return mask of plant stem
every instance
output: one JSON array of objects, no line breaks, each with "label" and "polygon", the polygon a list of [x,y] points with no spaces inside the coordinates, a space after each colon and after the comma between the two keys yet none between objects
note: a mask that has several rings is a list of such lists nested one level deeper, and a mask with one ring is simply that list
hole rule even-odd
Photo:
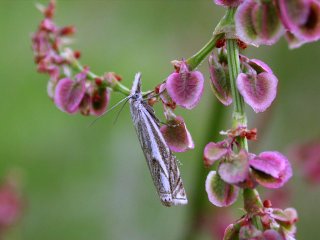
[{"label": "plant stem", "polygon": [[219,34],[213,34],[213,36],[210,40],[204,47],[191,57],[186,60],[187,63],[189,67],[190,72],[200,65],[205,58],[210,54],[215,47],[218,40],[222,38],[225,35],[221,33]]},{"label": "plant stem", "polygon": [[[117,81],[115,85],[111,86],[107,86],[110,87],[116,92],[120,92],[126,95],[130,95],[130,90],[125,86],[118,81]],[[84,69],[84,68],[80,63],[78,60],[74,59],[74,60],[71,65],[73,68],[75,70],[79,72],[83,71]],[[87,75],[88,79],[92,80],[96,80],[94,79],[99,78],[99,76],[90,71],[89,71]]]},{"label": "plant stem", "polygon": [[[237,78],[240,73],[240,72],[239,49],[236,40],[232,39],[228,39],[227,42],[227,51],[228,63],[230,79],[231,92],[232,92],[234,107],[232,128],[236,128],[240,126],[245,127],[247,126],[247,120],[245,112],[245,107],[243,98],[240,94],[237,88],[236,81]],[[240,139],[239,139],[241,147],[248,151],[248,145],[247,140],[246,138],[242,138]]]},{"label": "plant stem", "polygon": [[[247,118],[246,118],[244,101],[237,88],[236,80],[240,72],[239,49],[236,40],[232,39],[227,39],[227,45],[228,63],[230,78],[230,83],[233,99],[234,104],[233,119],[233,128],[236,128],[240,126],[245,127],[247,126]],[[257,209],[261,208],[263,206],[258,192],[256,189],[252,189],[246,188],[248,189],[244,189],[243,194],[245,209],[248,213],[254,215],[253,213],[256,213]],[[248,144],[246,138],[239,138],[240,147],[248,151]],[[262,229],[261,222],[259,218],[254,216],[252,220],[257,229]]]}]

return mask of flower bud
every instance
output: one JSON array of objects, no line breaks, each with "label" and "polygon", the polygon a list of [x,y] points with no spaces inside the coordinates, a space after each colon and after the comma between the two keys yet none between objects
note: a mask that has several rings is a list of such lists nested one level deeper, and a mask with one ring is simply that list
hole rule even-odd
[{"label": "flower bud", "polygon": [[249,161],[250,167],[251,165],[253,175],[256,181],[263,186],[269,188],[280,188],[290,179],[292,175],[292,171],[291,166],[288,160],[285,156],[278,152],[263,152],[258,156],[252,157]]},{"label": "flower bud", "polygon": [[226,106],[230,105],[232,102],[232,97],[230,87],[229,71],[228,70],[227,64],[223,63],[220,63],[217,56],[213,53],[212,53],[209,58],[209,70],[211,82],[211,86],[214,93],[220,102]]}]

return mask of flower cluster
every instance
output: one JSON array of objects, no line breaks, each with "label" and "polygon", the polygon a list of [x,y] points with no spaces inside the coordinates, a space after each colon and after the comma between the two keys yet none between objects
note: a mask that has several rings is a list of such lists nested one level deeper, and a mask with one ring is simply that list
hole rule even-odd
[{"label": "flower cluster", "polygon": [[262,152],[258,155],[248,152],[244,149],[239,148],[239,138],[245,138],[249,140],[255,139],[256,135],[256,130],[248,130],[245,128],[241,127],[235,130],[227,132],[228,136],[225,140],[217,143],[211,142],[204,148],[204,162],[206,166],[211,166],[217,162],[218,164],[217,171],[211,171],[208,175],[206,182],[206,189],[210,201],[215,205],[221,207],[228,206],[234,203],[238,197],[239,188],[255,188],[259,184],[267,188],[280,188],[287,182],[292,175],[292,171],[291,166],[287,158],[279,152],[271,151]]},{"label": "flower cluster", "polygon": [[75,32],[75,28],[72,26],[59,27],[54,23],[53,18],[55,11],[55,1],[51,0],[47,7],[40,5],[38,6],[44,17],[37,30],[33,35],[32,40],[32,46],[34,53],[34,58],[39,72],[48,74],[50,76],[47,89],[49,97],[51,97],[58,108],[61,110],[71,114],[79,112],[84,115],[101,115],[106,109],[108,105],[110,94],[110,88],[122,79],[113,73],[108,73],[101,77],[96,76],[90,72],[88,67],[82,67],[77,61],[81,55],[79,51],[74,51],[64,46],[70,42],[70,38]]},{"label": "flower cluster", "polygon": [[[290,47],[294,48],[320,39],[320,2],[316,0],[213,0],[218,5],[227,7],[227,12],[215,29],[212,39],[200,51],[190,58],[172,61],[175,70],[158,86],[144,95],[150,106],[158,102],[162,103],[166,122],[160,130],[170,149],[175,152],[183,152],[194,148],[194,143],[183,118],[175,115],[174,111],[177,106],[190,110],[198,105],[203,94],[205,78],[201,72],[196,69],[208,55],[210,80],[211,87],[215,96],[225,107],[234,104],[232,129],[220,133],[226,137],[221,141],[208,143],[204,150],[204,164],[211,168],[205,183],[205,187],[210,202],[219,207],[229,206],[236,201],[241,190],[243,194],[245,215],[226,229],[223,239],[294,240],[297,212],[291,208],[283,210],[272,207],[270,199],[261,204],[260,197],[255,189],[258,185],[271,189],[281,188],[292,176],[292,168],[287,158],[278,151],[266,151],[256,154],[249,151],[247,140],[257,140],[257,129],[248,130],[244,103],[250,106],[256,113],[266,111],[276,98],[277,93],[278,79],[269,66],[261,60],[247,57],[237,50],[247,48],[247,44],[256,45],[271,45],[277,42],[280,37],[285,35]],[[79,63],[80,53],[64,47],[68,39],[76,30],[72,27],[58,27],[52,20],[56,3],[52,0],[49,5],[41,8],[45,18],[39,26],[38,30],[33,36],[33,48],[39,72],[50,74],[48,93],[58,108],[68,113],[80,112],[84,115],[101,115],[107,108],[111,90],[118,91],[129,95],[130,91],[119,82],[121,78],[116,74],[111,72],[100,76],[93,74],[88,67],[84,67]],[[314,157],[319,149],[318,145],[305,152],[303,147],[299,153],[309,161],[307,173],[319,177],[315,172],[317,162]]]},{"label": "flower cluster", "polygon": [[[70,42],[70,38],[75,32],[74,26],[59,27],[54,23],[53,18],[55,11],[55,1],[51,0],[47,7],[42,6],[38,6],[44,17],[32,38],[32,46],[34,53],[34,58],[39,72],[48,74],[50,77],[48,84],[48,94],[53,100],[56,106],[62,111],[72,114],[79,112],[84,115],[92,115],[101,116],[106,110],[109,102],[111,90],[123,92],[128,95],[130,91],[120,84],[121,77],[113,72],[106,73],[102,76],[98,76],[90,71],[88,67],[84,67],[79,63],[80,53],[64,46]],[[148,96],[150,106],[161,100],[163,104],[167,124],[161,127],[161,131],[171,150],[175,152],[183,152],[194,148],[194,143],[182,117],[176,116],[173,112],[177,104],[185,108],[190,109],[194,107],[199,102],[203,89],[203,78],[200,72],[189,72],[186,64],[182,62],[177,71],[169,77],[167,81],[158,87],[154,92],[161,97],[153,96]],[[177,92],[172,89],[183,86]],[[171,95],[167,94],[166,89]]]},{"label": "flower cluster", "polygon": [[[239,6],[235,17],[236,31],[237,35],[245,42],[255,45],[271,45],[278,41],[281,36],[285,35],[290,47],[295,49],[305,43],[316,41],[320,39],[320,2],[317,0],[277,0],[273,1],[253,0],[246,0]],[[238,1],[224,1],[227,2],[240,2]]]},{"label": "flower cluster", "polygon": [[[236,82],[238,90],[243,97],[245,102],[252,107],[255,112],[263,112],[269,107],[276,97],[278,81],[277,77],[274,74],[269,66],[260,60],[256,59],[250,59],[242,55],[239,56],[242,72],[238,76]],[[232,101],[228,63],[225,46],[221,47],[216,55],[214,51],[209,58],[209,69],[212,89],[219,101],[226,106],[230,105],[234,101]]]},{"label": "flower cluster", "polygon": [[190,71],[189,67],[185,60],[180,61],[172,61],[175,71],[169,75],[165,82],[160,85],[158,91],[161,95],[160,99],[163,103],[165,116],[167,120],[167,125],[165,125],[160,129],[171,150],[177,152],[182,152],[194,148],[194,144],[191,136],[185,125],[183,118],[175,116],[173,112],[177,105],[186,109],[191,109],[198,105],[204,90],[204,77],[200,71]]},{"label": "flower cluster", "polygon": [[[249,239],[252,240],[286,240],[293,239],[296,232],[295,224],[298,219],[296,210],[292,208],[288,208],[284,210],[276,208],[272,208],[269,201],[265,201],[263,206],[257,207],[254,212],[247,214],[233,224],[230,225],[226,228],[223,240],[232,240],[236,239],[245,240]],[[256,224],[257,220],[261,225],[260,229],[257,229]]]}]

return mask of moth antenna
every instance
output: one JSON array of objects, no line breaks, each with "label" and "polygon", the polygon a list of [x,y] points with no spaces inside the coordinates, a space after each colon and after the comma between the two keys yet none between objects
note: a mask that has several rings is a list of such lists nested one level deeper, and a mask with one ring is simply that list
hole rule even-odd
[{"label": "moth antenna", "polygon": [[117,115],[113,123],[114,125],[116,123],[123,109],[130,98],[131,97],[127,98],[125,102],[121,107],[121,108],[117,114]]},{"label": "moth antenna", "polygon": [[[104,112],[95,119],[89,124],[89,128],[90,127],[94,124],[101,118],[106,114],[111,111],[118,106],[123,102],[126,101],[125,103],[126,105],[126,103],[132,96],[130,95],[126,97],[121,100],[110,108]],[[122,106],[121,111],[123,108]]]}]

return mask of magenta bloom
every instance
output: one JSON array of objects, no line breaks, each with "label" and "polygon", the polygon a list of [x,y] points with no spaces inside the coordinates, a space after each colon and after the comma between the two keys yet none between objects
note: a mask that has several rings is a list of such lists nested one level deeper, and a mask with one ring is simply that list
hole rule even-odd
[{"label": "magenta bloom", "polygon": [[235,18],[236,30],[237,34],[240,38],[244,42],[256,45],[271,45],[278,41],[281,36],[283,35],[284,31],[280,20],[277,16],[277,11],[276,6],[273,1],[265,1],[247,0],[242,4],[240,5],[236,13]]},{"label": "magenta bloom", "polygon": [[175,152],[184,152],[190,149],[194,149],[194,143],[192,139],[191,135],[186,127],[185,123],[182,117],[178,116],[175,119],[168,121],[167,125],[163,125],[160,129],[161,132],[166,141],[166,142],[171,150]]},{"label": "magenta bloom", "polygon": [[178,105],[182,107],[187,109],[191,109],[195,107],[199,102],[203,92],[204,86],[204,78],[201,72],[197,71],[189,71],[186,62],[181,62],[180,70],[179,73],[173,72],[167,79],[166,84],[166,88],[168,93],[174,102]]},{"label": "magenta bloom", "polygon": [[312,0],[277,0],[277,4],[280,11],[280,17],[284,26],[285,26],[287,30],[291,31],[295,31],[295,30],[299,25],[303,25],[307,20],[309,13],[310,3],[311,5]]},{"label": "magenta bloom", "polygon": [[215,4],[222,6],[231,7],[236,7],[241,4],[244,0],[214,0]]},{"label": "magenta bloom", "polygon": [[278,152],[263,152],[249,160],[250,165],[253,170],[252,172],[256,181],[263,186],[269,188],[279,188],[283,186],[292,176],[292,169],[290,164],[288,160],[285,156]]},{"label": "magenta bloom", "polygon": [[85,79],[75,80],[75,81],[69,78],[64,78],[59,81],[57,85],[55,90],[54,101],[57,107],[61,110],[67,112],[71,114],[76,112],[79,108],[79,106],[85,93]]},{"label": "magenta bloom", "polygon": [[228,158],[219,165],[218,172],[222,179],[226,182],[230,184],[234,184],[243,182],[248,178],[249,172],[249,166],[248,155],[246,151],[242,150],[237,154],[234,154],[230,157]]},{"label": "magenta bloom", "polygon": [[295,48],[300,46],[305,43],[310,42],[316,41],[320,39],[320,2],[316,0],[296,0],[292,1],[278,0],[278,6],[282,22],[288,31],[288,33],[286,37],[288,41],[291,48]]},{"label": "magenta bloom", "polygon": [[263,72],[258,74],[248,74],[242,73],[238,75],[237,82],[237,86],[240,93],[243,97],[245,102],[253,108],[255,112],[262,112],[266,110],[271,104],[274,100],[276,96],[277,92],[277,88],[278,80],[274,74],[267,72]]},{"label": "magenta bloom", "polygon": [[222,159],[223,158],[231,151],[228,143],[226,142],[228,141],[223,141],[217,143],[211,142],[207,144],[204,150],[204,162],[206,166],[210,166],[214,164],[217,161]]},{"label": "magenta bloom", "polygon": [[206,191],[208,195],[209,201],[216,206],[220,207],[224,207],[232,205],[237,199],[239,191],[239,188],[233,185],[231,185],[223,181],[220,177],[215,171],[211,171],[208,175],[206,181],[205,188],[206,186]]}]

